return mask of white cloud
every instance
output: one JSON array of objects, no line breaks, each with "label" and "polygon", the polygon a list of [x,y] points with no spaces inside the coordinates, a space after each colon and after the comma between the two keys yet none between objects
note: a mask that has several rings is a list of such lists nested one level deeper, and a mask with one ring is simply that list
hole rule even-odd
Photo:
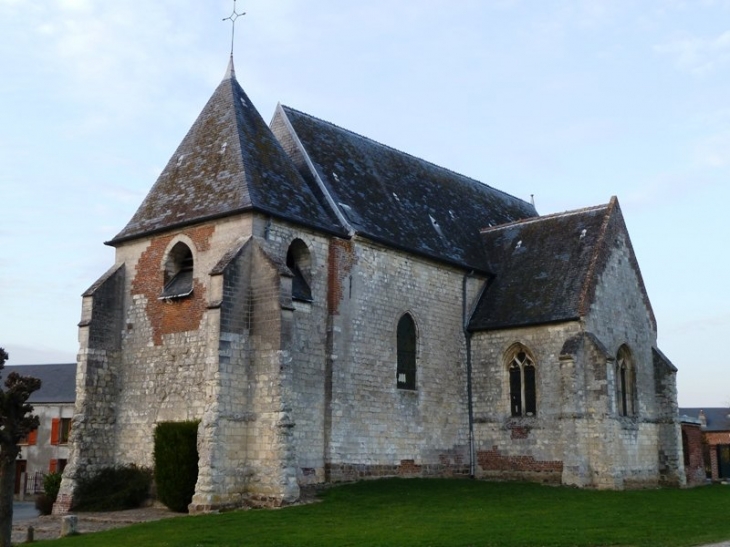
[{"label": "white cloud", "polygon": [[681,70],[698,75],[703,75],[715,71],[730,61],[730,29],[714,38],[701,38],[690,36],[685,36],[664,44],[655,45],[653,51],[674,57],[677,65]]}]

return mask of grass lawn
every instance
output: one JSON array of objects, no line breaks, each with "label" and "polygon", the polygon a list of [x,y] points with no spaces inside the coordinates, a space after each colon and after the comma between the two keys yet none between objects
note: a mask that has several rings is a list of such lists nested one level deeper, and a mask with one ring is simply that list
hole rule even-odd
[{"label": "grass lawn", "polygon": [[387,479],[340,486],[323,491],[321,503],[274,510],[252,510],[172,519],[44,543],[50,547],[119,546],[298,546],[482,546],[486,547],[577,546],[690,546],[730,539],[730,486],[710,486],[688,490],[670,489],[617,492],[584,490],[519,483],[500,483],[466,480],[426,479]]}]

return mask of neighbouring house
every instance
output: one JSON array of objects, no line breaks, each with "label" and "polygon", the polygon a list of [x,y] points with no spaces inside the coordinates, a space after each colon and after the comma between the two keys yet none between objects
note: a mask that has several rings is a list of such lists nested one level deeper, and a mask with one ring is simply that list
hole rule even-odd
[{"label": "neighbouring house", "polygon": [[33,413],[39,417],[40,423],[38,428],[21,441],[21,452],[16,464],[15,494],[19,497],[43,492],[43,476],[49,472],[63,472],[69,457],[69,437],[74,410],[76,387],[76,363],[65,364],[23,365],[5,366],[2,375],[3,381],[12,371],[24,376],[34,377],[41,380],[41,388],[30,395],[29,402],[33,407]]},{"label": "neighbouring house", "polygon": [[585,487],[610,488],[685,484],[674,367],[657,347],[657,325],[618,201],[540,217],[531,203],[281,104],[267,126],[238,82],[231,60],[228,71],[129,223],[109,243],[117,251],[114,265],[83,294],[76,410],[71,437],[73,447],[54,512],[70,508],[77,479],[104,466],[129,463],[152,466],[154,427],[161,421],[198,420],[199,476],[190,510],[200,512],[247,504],[280,504],[295,501],[304,485],[387,476],[463,476],[526,479]]},{"label": "neighbouring house", "polygon": [[711,408],[679,408],[680,418],[683,422],[690,419],[699,421],[703,437],[703,441],[706,445],[704,464],[710,471],[710,476],[713,481],[730,480],[730,407]]}]

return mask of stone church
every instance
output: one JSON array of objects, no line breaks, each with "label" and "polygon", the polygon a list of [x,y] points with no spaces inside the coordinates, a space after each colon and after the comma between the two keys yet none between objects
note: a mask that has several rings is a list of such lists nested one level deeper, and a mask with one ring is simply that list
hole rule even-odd
[{"label": "stone church", "polygon": [[237,80],[231,60],[228,71],[131,220],[108,244],[116,248],[116,262],[83,296],[72,451],[55,511],[69,509],[77,478],[102,466],[131,463],[151,467],[155,424],[164,421],[198,420],[199,476],[190,510],[198,512],[249,504],[280,504],[295,501],[304,485],[390,476],[454,476],[530,480],[601,489],[684,484],[676,393],[676,369],[657,347],[657,325],[618,202],[540,217],[531,203],[281,104],[267,126]]}]

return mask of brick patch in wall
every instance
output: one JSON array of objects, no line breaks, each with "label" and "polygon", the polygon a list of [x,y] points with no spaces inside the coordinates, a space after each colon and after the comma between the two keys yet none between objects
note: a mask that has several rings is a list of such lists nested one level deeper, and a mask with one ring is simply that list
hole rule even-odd
[{"label": "brick patch in wall", "polygon": [[330,242],[329,249],[328,272],[328,291],[327,295],[328,309],[329,314],[338,315],[340,303],[344,295],[344,286],[349,275],[355,263],[355,251],[353,242],[333,238]]},{"label": "brick patch in wall", "polygon": [[506,456],[501,454],[496,445],[491,450],[479,451],[477,454],[477,460],[478,464],[482,470],[487,471],[523,472],[534,473],[553,473],[562,474],[563,468],[563,461],[540,461],[531,456]]},{"label": "brick patch in wall", "polygon": [[[388,465],[342,464],[326,464],[326,470],[327,482],[347,482],[370,478],[403,477],[469,477],[469,468],[468,464],[441,463],[437,464],[415,464],[414,460],[401,460],[400,464]],[[450,456],[444,456],[441,461],[448,461]]]},{"label": "brick patch in wall", "polygon": [[[189,297],[167,302],[158,299],[164,284],[164,253],[172,239],[180,234],[173,234],[152,239],[149,246],[140,257],[132,284],[132,295],[145,295],[147,301],[146,308],[147,315],[153,330],[153,339],[156,346],[162,345],[162,335],[197,330],[207,307],[205,288],[196,277],[193,281],[193,294]],[[210,225],[188,229],[181,233],[193,240],[196,252],[206,251],[209,247],[209,242],[215,228]]]}]

